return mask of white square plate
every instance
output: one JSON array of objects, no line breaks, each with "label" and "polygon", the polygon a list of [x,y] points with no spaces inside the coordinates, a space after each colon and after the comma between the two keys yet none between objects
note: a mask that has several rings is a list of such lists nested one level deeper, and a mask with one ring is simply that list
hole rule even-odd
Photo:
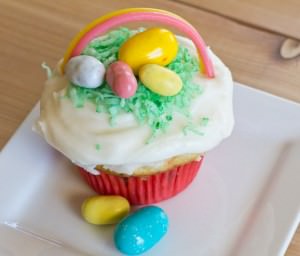
[{"label": "white square plate", "polygon": [[[165,238],[145,255],[154,255],[241,256],[270,256],[283,255],[298,224],[300,215],[300,105],[238,84],[235,88],[234,103],[236,125],[232,136],[207,155],[200,173],[190,187],[176,197],[159,204],[169,215],[170,229]],[[77,171],[68,160],[52,149],[37,135],[31,131],[31,127],[38,114],[38,106],[36,106],[20,127],[1,153],[0,162],[0,255],[4,256],[96,255],[107,256],[120,255],[114,247],[112,242],[113,226],[93,226],[84,222],[80,215],[80,206],[83,200],[94,193],[81,179]]]}]

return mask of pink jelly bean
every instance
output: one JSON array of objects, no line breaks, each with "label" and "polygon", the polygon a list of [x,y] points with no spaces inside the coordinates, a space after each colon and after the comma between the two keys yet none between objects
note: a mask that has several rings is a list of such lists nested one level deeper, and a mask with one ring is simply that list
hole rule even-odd
[{"label": "pink jelly bean", "polygon": [[130,66],[124,62],[120,61],[116,61],[109,66],[107,70],[106,76],[106,80],[107,82],[115,93],[117,95],[121,98],[127,98],[132,97],[135,93],[137,89],[137,81]]}]

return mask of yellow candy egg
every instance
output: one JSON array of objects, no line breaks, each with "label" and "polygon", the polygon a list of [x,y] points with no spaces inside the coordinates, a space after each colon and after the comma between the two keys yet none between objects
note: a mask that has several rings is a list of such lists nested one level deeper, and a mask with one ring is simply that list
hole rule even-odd
[{"label": "yellow candy egg", "polygon": [[85,220],[90,223],[99,225],[102,224],[113,224],[117,223],[125,217],[129,213],[130,207],[129,202],[124,197],[118,196],[106,196],[94,196],[87,199],[83,202],[81,209],[82,215]]},{"label": "yellow candy egg", "polygon": [[135,74],[138,74],[138,71],[141,66],[147,64],[156,64],[164,66],[170,63],[176,56],[178,49],[178,44],[176,39],[173,33],[168,30],[160,28],[152,28],[137,34],[132,37],[125,42],[121,47],[119,51],[119,59],[127,63],[133,70]]},{"label": "yellow candy egg", "polygon": [[180,92],[182,88],[182,82],[180,77],[174,72],[164,67],[160,66],[156,64],[145,64],[147,65],[142,66],[139,71],[139,77],[140,79],[147,88],[156,93],[163,96],[173,96]]}]

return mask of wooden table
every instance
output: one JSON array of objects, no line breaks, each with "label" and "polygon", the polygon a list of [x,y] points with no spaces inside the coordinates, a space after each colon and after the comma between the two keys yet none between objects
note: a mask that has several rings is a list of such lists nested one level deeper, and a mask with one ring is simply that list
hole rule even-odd
[{"label": "wooden table", "polygon": [[[178,13],[191,22],[200,32],[206,41],[232,70],[235,80],[289,99],[300,102],[300,57],[287,60],[280,58],[279,50],[286,37],[300,39],[300,21],[299,17],[300,9],[300,2],[295,0],[282,1],[278,0],[246,0],[242,1],[234,0],[229,1],[219,0],[185,0],[171,1],[155,0],[100,1],[60,0],[44,1],[34,0],[20,1],[0,0],[0,90],[0,148],[2,148],[40,97],[45,76],[40,67],[41,62],[45,60],[51,67],[60,58],[73,35],[90,20],[111,10],[127,7],[141,6],[163,8]],[[286,254],[290,256],[300,255],[300,231],[299,228]]]}]

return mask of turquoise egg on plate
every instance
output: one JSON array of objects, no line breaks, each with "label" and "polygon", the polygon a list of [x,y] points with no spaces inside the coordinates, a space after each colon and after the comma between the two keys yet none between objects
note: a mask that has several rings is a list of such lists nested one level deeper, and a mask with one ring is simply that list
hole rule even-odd
[{"label": "turquoise egg on plate", "polygon": [[147,251],[160,241],[167,231],[169,223],[168,218],[166,214],[160,207],[154,206],[148,206],[140,209],[120,222],[116,227],[114,235],[114,241],[116,246],[118,250],[124,254],[129,255],[137,255]]}]

